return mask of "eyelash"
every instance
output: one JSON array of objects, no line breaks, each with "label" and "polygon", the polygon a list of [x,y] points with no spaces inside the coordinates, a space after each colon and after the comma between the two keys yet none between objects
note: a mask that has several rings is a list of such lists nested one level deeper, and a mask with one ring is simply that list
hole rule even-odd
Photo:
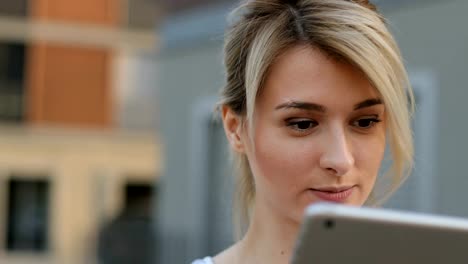
[{"label": "eyelash", "polygon": [[[286,121],[288,127],[290,127],[290,128],[300,132],[305,132],[305,131],[314,127],[318,126],[318,122],[317,122],[313,120],[309,120],[303,119],[305,120],[296,120]],[[309,127],[301,129],[299,126],[301,124],[309,124]],[[313,126],[313,127],[310,126],[314,125]]]},{"label": "eyelash", "polygon": [[[302,119],[297,120],[291,119],[290,120],[286,120],[286,125],[292,129],[297,131],[300,132],[304,133],[311,129],[312,129],[318,126],[318,122],[314,120],[307,119],[301,120]],[[366,118],[361,118],[352,122],[353,126],[354,125],[359,129],[366,130],[370,129],[380,122],[382,122],[382,120],[377,117],[370,117]],[[357,123],[362,121],[366,121],[370,123],[368,126],[362,127],[358,126]],[[310,125],[306,128],[299,128],[298,126],[302,124],[308,124]]]},{"label": "eyelash", "polygon": [[362,118],[355,121],[352,123],[356,123],[362,121],[366,121],[370,122],[370,125],[365,127],[360,127],[358,128],[365,129],[369,129],[373,127],[377,124],[381,122],[381,121],[383,121],[378,118],[373,117],[371,118]]}]

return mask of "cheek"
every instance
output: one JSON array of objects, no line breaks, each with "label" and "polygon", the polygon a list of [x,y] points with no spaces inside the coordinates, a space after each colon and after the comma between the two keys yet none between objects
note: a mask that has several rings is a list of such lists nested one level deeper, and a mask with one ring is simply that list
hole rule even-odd
[{"label": "cheek", "polygon": [[362,141],[357,148],[356,159],[356,166],[359,171],[365,176],[361,179],[373,184],[374,183],[380,168],[382,160],[384,155],[385,147],[385,138],[380,137],[376,137],[376,138],[369,140]]},{"label": "cheek", "polygon": [[[297,190],[302,189],[307,180],[307,177],[313,169],[315,156],[314,146],[311,146],[312,142],[304,142],[304,140],[284,136],[279,133],[259,133],[256,138],[255,152],[254,157],[254,164],[251,165],[258,182],[268,186],[271,189],[277,189],[283,192],[293,193]],[[260,189],[262,186],[258,186]]]}]

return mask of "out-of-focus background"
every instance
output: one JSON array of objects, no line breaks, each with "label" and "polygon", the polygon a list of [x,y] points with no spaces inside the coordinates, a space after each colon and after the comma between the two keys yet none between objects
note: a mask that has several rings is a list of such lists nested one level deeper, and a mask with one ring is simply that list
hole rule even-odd
[{"label": "out-of-focus background", "polygon": [[[232,243],[231,220],[232,171],[222,128],[212,117],[219,89],[223,85],[222,44],[227,14],[238,1],[228,0],[0,0],[0,263],[22,264],[43,263],[187,263],[197,257],[215,254]],[[415,91],[418,107],[413,123],[416,148],[416,166],[413,174],[403,187],[385,206],[392,208],[467,217],[468,177],[465,166],[468,162],[468,122],[466,104],[468,96],[468,29],[468,2],[464,0],[374,0],[384,14],[402,50]]]},{"label": "out-of-focus background", "polygon": [[161,142],[158,134],[157,89],[157,70],[155,57],[158,43],[155,27],[161,9],[156,1],[138,0],[1,0],[0,6],[0,263],[96,263],[99,257],[102,263],[148,263],[154,252],[155,240],[152,232],[153,202],[158,192],[156,185],[161,174]]}]

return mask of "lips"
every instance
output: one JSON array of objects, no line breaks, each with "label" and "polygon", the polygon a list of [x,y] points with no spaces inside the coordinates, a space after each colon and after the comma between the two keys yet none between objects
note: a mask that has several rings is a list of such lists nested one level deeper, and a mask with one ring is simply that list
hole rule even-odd
[{"label": "lips", "polygon": [[338,187],[328,187],[313,189],[309,189],[313,194],[315,196],[321,200],[333,202],[342,203],[344,202],[350,197],[353,192],[355,188],[355,186],[342,186]]}]

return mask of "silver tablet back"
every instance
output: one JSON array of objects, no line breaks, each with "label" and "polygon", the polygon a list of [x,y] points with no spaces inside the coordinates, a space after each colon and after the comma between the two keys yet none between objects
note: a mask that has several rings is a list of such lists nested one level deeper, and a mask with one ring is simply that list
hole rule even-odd
[{"label": "silver tablet back", "polygon": [[296,246],[292,264],[338,264],[347,263],[370,264],[401,264],[408,263],[439,264],[443,263],[458,264],[468,264],[468,220],[393,211],[381,209],[358,208],[332,204],[318,204],[307,208],[306,215]]}]

